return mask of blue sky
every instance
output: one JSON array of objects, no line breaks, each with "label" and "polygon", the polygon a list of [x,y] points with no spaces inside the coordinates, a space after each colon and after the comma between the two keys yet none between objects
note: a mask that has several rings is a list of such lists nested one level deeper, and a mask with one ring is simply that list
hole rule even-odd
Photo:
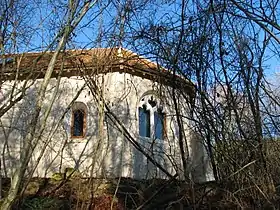
[{"label": "blue sky", "polygon": [[[30,29],[30,44],[23,46],[22,51],[41,51],[49,44],[57,32],[59,23],[63,22],[64,14],[65,16],[64,9],[57,1],[56,5],[50,4],[48,0],[44,0],[37,6],[32,9],[29,23]],[[119,26],[115,27],[114,24],[116,21],[118,5],[111,4],[103,11],[101,16],[96,17],[101,8],[107,2],[94,6],[91,10],[85,17],[77,29],[76,29],[68,48],[90,48],[100,46],[96,42],[97,35],[101,26],[103,33],[109,32],[119,34]],[[145,10],[141,12],[140,10],[135,12],[129,17],[134,22],[132,26],[137,28],[142,24],[151,22],[156,23],[163,23],[167,21],[175,21],[179,17],[181,6],[178,2],[178,4],[164,3],[158,0],[153,4],[146,5]],[[265,68],[265,74],[273,79],[275,74],[280,72],[280,60],[275,56],[271,56],[266,62],[267,68]],[[101,47],[114,46],[117,44],[117,37],[103,36]],[[188,13],[196,12],[196,8],[191,5],[188,5]],[[124,42],[124,46],[129,48],[131,47]],[[126,36],[130,36],[129,32]],[[136,2],[135,4],[141,4]]]}]

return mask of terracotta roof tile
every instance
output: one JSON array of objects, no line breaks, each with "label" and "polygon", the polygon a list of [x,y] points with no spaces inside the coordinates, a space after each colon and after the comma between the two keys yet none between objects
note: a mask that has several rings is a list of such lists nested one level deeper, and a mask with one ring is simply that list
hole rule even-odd
[{"label": "terracotta roof tile", "polygon": [[[55,71],[52,77],[56,77],[63,64],[63,69],[62,76],[76,76],[86,74],[90,75],[96,73],[105,73],[113,71],[125,72],[133,74],[159,82],[168,83],[176,82],[174,79],[174,75],[167,70],[161,67],[155,63],[126,49],[120,48],[93,48],[95,49],[90,49],[68,50],[59,54],[55,67]],[[2,81],[8,79],[14,79],[16,74],[18,73],[18,78],[22,79],[31,78],[42,78],[52,56],[54,52],[33,52],[35,53],[12,54],[2,56],[2,65],[5,58],[6,64],[1,72],[0,77]],[[179,86],[188,86],[193,92],[194,86],[191,82],[177,76],[176,79]]]}]

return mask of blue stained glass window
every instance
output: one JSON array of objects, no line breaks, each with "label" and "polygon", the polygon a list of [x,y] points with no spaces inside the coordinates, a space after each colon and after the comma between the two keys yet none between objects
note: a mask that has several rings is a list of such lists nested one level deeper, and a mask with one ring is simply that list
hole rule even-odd
[{"label": "blue stained glass window", "polygon": [[156,112],[154,112],[154,118],[155,128],[154,126],[155,132],[155,139],[163,139],[164,137],[164,114],[160,111]]},{"label": "blue stained glass window", "polygon": [[77,109],[79,110],[74,110],[73,113],[73,136],[76,137],[83,136],[84,134],[84,112],[85,111]]},{"label": "blue stained glass window", "polygon": [[144,105],[142,109],[142,107],[139,108],[139,135],[143,137],[151,137],[150,128],[150,114],[149,109],[148,111]]}]

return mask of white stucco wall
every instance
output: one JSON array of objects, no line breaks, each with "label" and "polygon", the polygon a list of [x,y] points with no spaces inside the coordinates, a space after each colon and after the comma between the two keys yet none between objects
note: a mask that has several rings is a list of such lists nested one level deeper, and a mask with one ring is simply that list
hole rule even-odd
[{"label": "white stucco wall", "polygon": [[[45,129],[34,153],[30,167],[31,168],[38,162],[38,158],[43,150],[42,157],[33,176],[50,176],[54,173],[63,171],[67,168],[76,168],[86,176],[92,175],[102,177],[129,177],[141,179],[148,178],[165,178],[166,176],[147,161],[145,157],[134,148],[125,138],[122,131],[118,130],[113,122],[104,117],[103,125],[99,126],[98,104],[94,98],[88,86],[84,88],[75,101],[83,102],[88,108],[86,135],[84,139],[72,139],[70,135],[71,119],[71,110],[65,111],[79,90],[86,82],[80,77],[76,76],[69,78],[65,77],[61,78],[57,95]],[[98,83],[99,87],[102,87],[102,76],[104,80],[103,88],[104,92],[103,96],[110,109],[119,119],[130,133],[145,149],[151,155],[171,174],[179,173],[182,178],[182,167],[178,139],[178,130],[173,103],[169,95],[168,87],[161,86],[149,80],[126,73],[113,72],[91,78]],[[41,80],[37,80],[27,91],[27,96],[1,118],[0,147],[2,154],[2,174],[9,176],[18,163],[20,156],[20,151],[33,110],[37,91]],[[167,135],[164,140],[156,140],[157,154],[153,154],[146,148],[150,148],[151,139],[139,138],[138,131],[138,110],[140,99],[148,91],[154,91],[160,98],[166,114],[166,129]],[[185,144],[190,172],[196,171],[194,176],[204,180],[205,174],[202,150],[203,145],[191,134],[188,120],[184,117]],[[58,84],[57,79],[53,78],[48,89],[41,118],[43,119],[44,112],[47,108]],[[3,95],[8,95],[14,81],[7,81],[2,86]],[[188,116],[189,109],[183,102],[180,106],[181,114]],[[5,98],[1,98],[1,103],[5,103]],[[103,127],[103,135],[98,131]],[[48,145],[45,149],[44,144]],[[16,87],[20,88],[21,84]]]}]

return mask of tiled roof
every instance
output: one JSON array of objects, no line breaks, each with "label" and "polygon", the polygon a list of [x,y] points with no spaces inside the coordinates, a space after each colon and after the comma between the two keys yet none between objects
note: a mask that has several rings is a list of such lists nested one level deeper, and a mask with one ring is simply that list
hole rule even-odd
[{"label": "tiled roof", "polygon": [[[95,48],[91,49],[68,50],[60,53],[55,65],[55,70],[52,76],[56,77],[63,68],[62,75],[67,77],[74,76],[93,75],[97,73],[120,72],[124,72],[139,76],[158,82],[170,84],[176,82],[176,86],[188,87],[188,89],[194,89],[194,85],[190,82],[178,76],[174,76],[172,73],[153,62],[130,51],[122,48]],[[20,79],[33,78],[42,78],[52,56],[53,52],[38,52],[34,53],[12,54],[1,57],[1,61],[3,67],[0,76],[1,80],[10,80],[16,77]]]}]

